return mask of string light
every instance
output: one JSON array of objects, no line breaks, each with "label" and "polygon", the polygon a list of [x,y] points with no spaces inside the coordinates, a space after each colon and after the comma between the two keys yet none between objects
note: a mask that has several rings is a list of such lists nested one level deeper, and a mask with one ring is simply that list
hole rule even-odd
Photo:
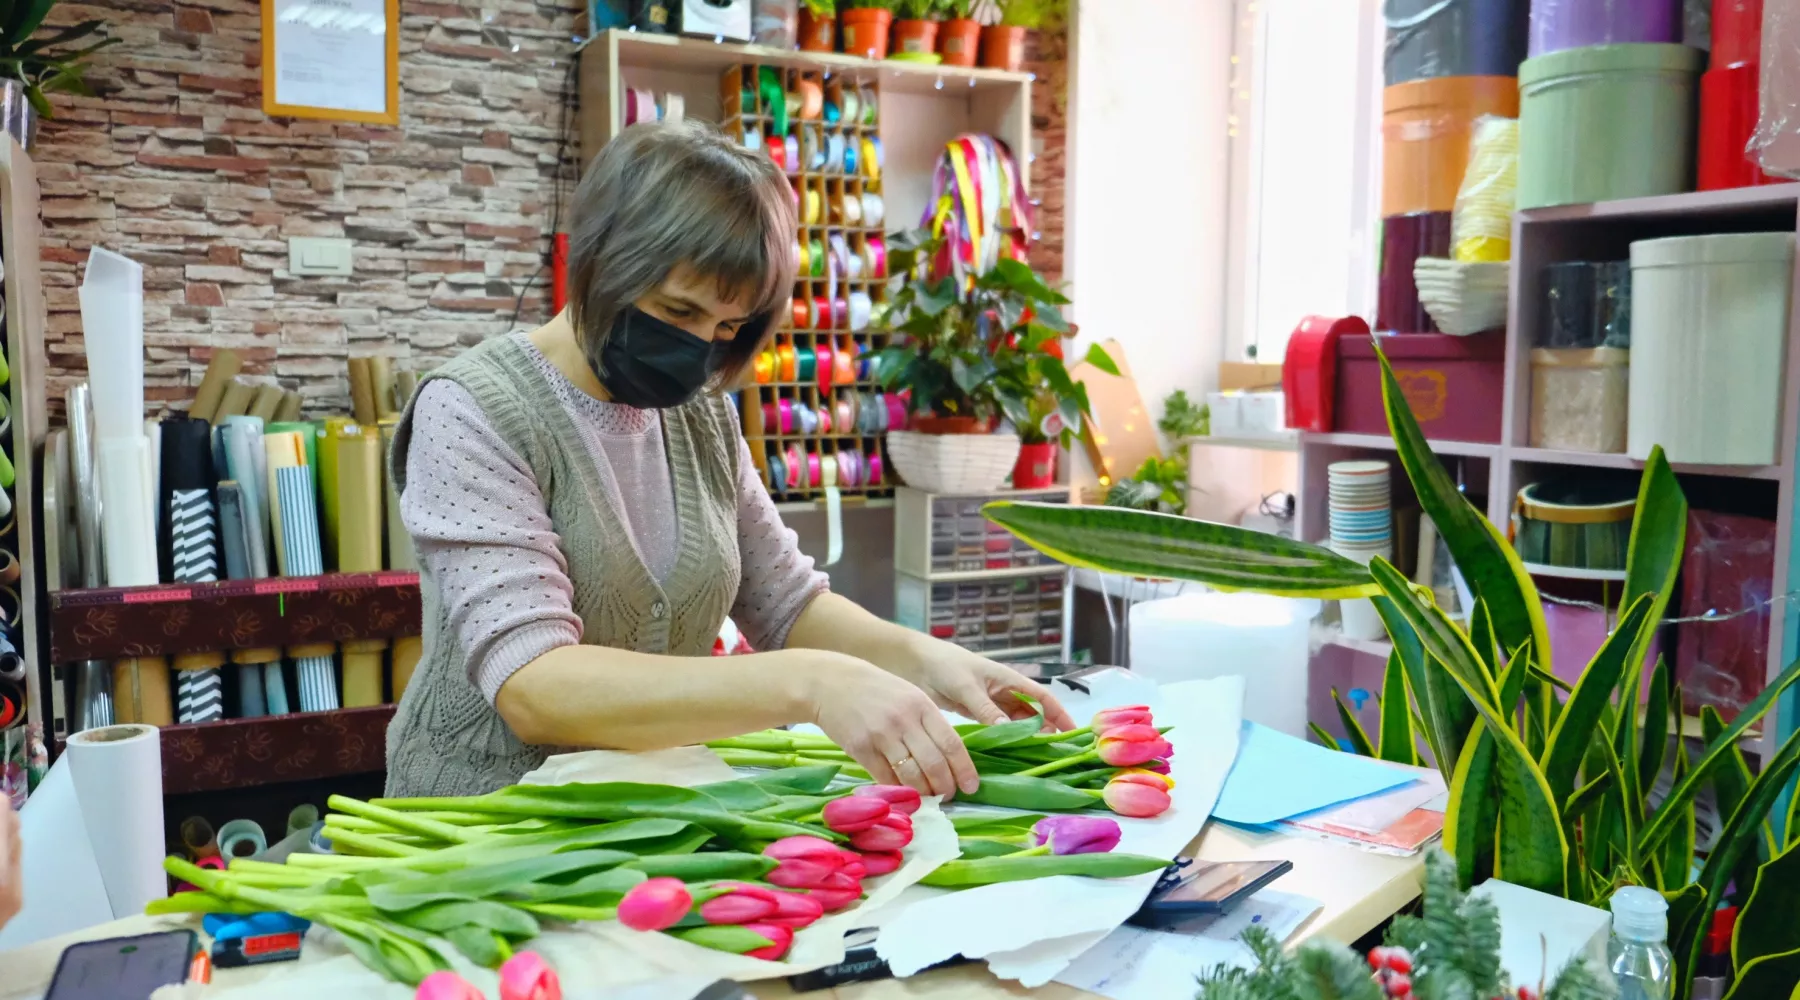
[{"label": "string light", "polygon": [[[1747,616],[1772,607],[1778,603],[1800,597],[1800,589],[1780,595],[1776,595],[1755,604],[1728,612],[1720,612],[1715,609],[1709,609],[1700,615],[1660,619],[1659,626],[1702,623],[1717,623]],[[1541,600],[1561,606],[1613,614],[1618,609],[1591,602],[1558,597],[1554,595],[1541,593]]]}]

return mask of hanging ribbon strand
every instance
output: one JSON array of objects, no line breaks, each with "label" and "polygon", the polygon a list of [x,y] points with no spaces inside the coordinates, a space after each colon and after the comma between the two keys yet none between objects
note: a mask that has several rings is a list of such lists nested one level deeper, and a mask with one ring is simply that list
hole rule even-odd
[{"label": "hanging ribbon strand", "polygon": [[932,191],[921,225],[929,228],[935,236],[948,236],[944,257],[935,263],[936,271],[957,277],[959,290],[968,288],[975,278],[993,268],[1001,258],[1026,261],[1031,233],[1031,211],[1024,187],[1024,176],[1008,147],[995,137],[981,134],[965,134],[948,143],[933,172]]}]

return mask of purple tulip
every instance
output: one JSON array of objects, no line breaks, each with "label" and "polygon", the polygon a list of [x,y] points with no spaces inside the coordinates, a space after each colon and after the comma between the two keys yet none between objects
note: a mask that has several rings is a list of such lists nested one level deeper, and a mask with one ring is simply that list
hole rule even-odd
[{"label": "purple tulip", "polygon": [[1122,833],[1117,822],[1107,818],[1076,815],[1059,815],[1047,817],[1037,822],[1031,830],[1035,844],[1041,846],[1048,844],[1053,855],[1065,855],[1110,852],[1119,842]]}]

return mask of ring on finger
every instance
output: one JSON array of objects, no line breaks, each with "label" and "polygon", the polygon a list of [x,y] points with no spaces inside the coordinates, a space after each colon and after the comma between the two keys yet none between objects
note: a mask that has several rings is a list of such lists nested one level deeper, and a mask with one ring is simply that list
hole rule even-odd
[{"label": "ring on finger", "polygon": [[897,770],[903,766],[912,765],[916,767],[916,763],[912,757],[908,756],[894,763],[893,767]]}]

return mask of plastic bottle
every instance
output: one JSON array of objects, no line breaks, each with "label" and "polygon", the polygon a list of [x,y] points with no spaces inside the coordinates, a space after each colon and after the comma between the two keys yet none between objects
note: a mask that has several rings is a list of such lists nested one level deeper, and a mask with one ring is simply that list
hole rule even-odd
[{"label": "plastic bottle", "polygon": [[1613,919],[1608,951],[1609,966],[1619,989],[1619,1000],[1669,1000],[1673,992],[1673,959],[1667,944],[1667,902],[1660,893],[1646,887],[1628,886],[1617,890],[1609,901]]}]

